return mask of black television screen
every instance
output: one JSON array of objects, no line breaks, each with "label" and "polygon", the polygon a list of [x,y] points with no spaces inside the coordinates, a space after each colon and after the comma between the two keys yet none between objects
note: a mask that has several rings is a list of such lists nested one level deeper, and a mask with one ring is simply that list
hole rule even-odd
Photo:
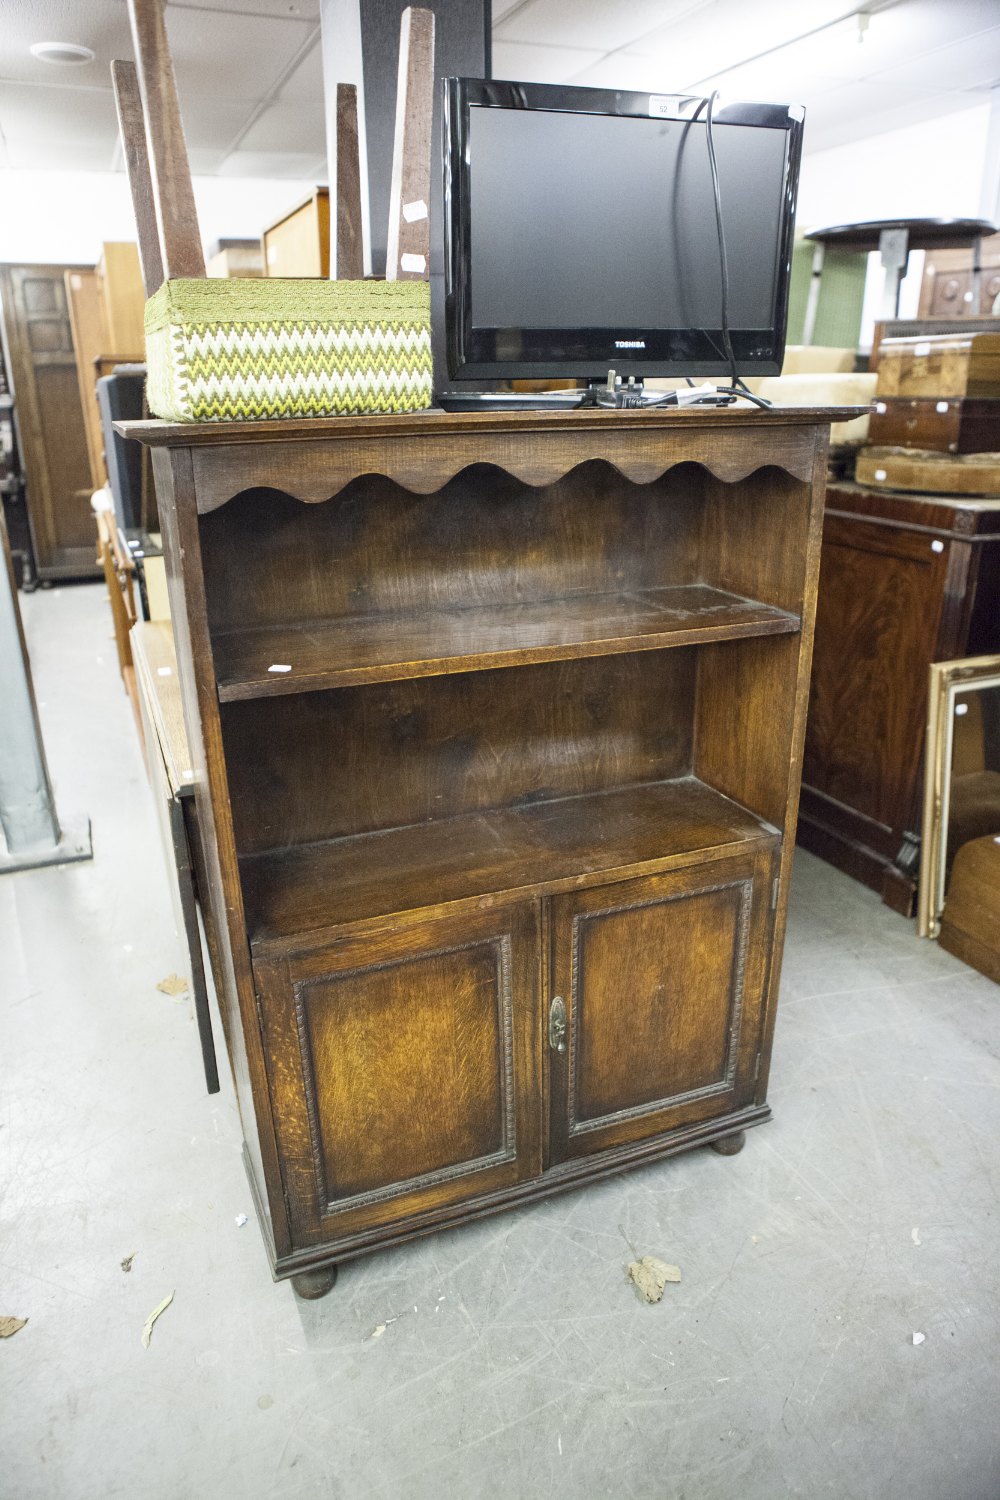
[{"label": "black television screen", "polygon": [[[446,81],[446,300],[449,366],[452,378],[603,376],[611,365],[623,375],[729,375],[731,367],[723,344],[721,262],[708,146],[706,99],[451,78]],[[779,373],[782,361],[803,111],[779,105],[715,102],[713,128],[728,265],[728,325],[738,374]]]}]

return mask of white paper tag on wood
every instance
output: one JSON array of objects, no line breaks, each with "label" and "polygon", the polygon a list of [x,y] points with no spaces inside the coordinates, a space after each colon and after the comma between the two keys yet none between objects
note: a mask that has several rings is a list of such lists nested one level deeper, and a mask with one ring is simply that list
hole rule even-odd
[{"label": "white paper tag on wood", "polygon": [[426,268],[426,258],[421,254],[409,252],[402,254],[400,258],[400,268],[403,272],[422,274]]},{"label": "white paper tag on wood", "polygon": [[428,217],[427,203],[421,199],[402,204],[402,213],[404,220],[408,223],[420,222]]}]

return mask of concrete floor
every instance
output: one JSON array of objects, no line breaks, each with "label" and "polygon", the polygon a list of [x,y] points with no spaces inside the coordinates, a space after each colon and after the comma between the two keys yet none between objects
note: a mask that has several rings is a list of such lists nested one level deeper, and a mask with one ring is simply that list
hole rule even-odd
[{"label": "concrete floor", "polygon": [[[625,1500],[816,1500],[996,1500],[1000,1496],[998,1206],[1000,1179],[1000,989],[929,944],[864,889],[799,853],[770,1094],[776,1116],[731,1160],[705,1150],[347,1266],[328,1299],[307,1305],[270,1280],[252,1211],[239,1154],[240,1133],[231,1091],[205,1096],[189,1005],[155,990],[182,963],[130,708],[121,689],[103,587],[43,591],[22,601],[50,758],[62,812],[92,815],[94,863],[0,878],[0,1312],[31,1320],[0,1347],[0,1495],[15,1500],[159,1500],[335,1497],[407,1500],[613,1497]],[[640,1305],[624,1278],[627,1242],[681,1266],[684,1278],[655,1306]],[[146,1317],[168,1292],[176,1294],[144,1350],[139,1335]]]}]

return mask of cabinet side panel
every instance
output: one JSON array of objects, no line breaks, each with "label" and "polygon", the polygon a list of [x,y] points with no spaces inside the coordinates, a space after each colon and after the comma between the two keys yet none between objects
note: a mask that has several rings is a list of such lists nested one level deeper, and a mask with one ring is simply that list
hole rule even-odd
[{"label": "cabinet side panel", "polygon": [[782,471],[772,467],[752,475],[738,485],[728,484],[706,474],[703,537],[702,578],[706,583],[798,613],[802,610],[804,582],[803,561],[810,516],[810,487]]},{"label": "cabinet side panel", "polygon": [[208,889],[200,893],[206,908],[206,926],[210,925],[215,974],[224,980],[219,995],[239,1108],[258,1200],[269,1213],[269,1227],[277,1255],[287,1253],[290,1243],[273,1131],[269,1089],[264,1063],[232,830],[226,769],[221,742],[214,676],[204,610],[204,591],[189,452],[156,449],[153,461],[165,550],[173,627],[189,748],[196,780],[196,804],[201,848],[208,874]]},{"label": "cabinet side panel", "polygon": [[703,649],[699,660],[695,771],[700,778],[781,829],[785,822],[800,640],[795,636],[726,643]]}]

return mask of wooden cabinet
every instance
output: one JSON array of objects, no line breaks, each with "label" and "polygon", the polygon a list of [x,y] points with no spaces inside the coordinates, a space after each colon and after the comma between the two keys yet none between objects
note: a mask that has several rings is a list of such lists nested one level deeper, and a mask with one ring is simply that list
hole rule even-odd
[{"label": "wooden cabinet", "polygon": [[144,313],[145,297],[137,245],[132,242],[104,242],[96,273],[99,284],[108,340],[100,353],[113,355],[123,362],[142,362],[145,349]]},{"label": "wooden cabinet", "polygon": [[91,506],[92,478],[64,281],[65,274],[82,268],[51,265],[4,265],[0,267],[0,291],[9,373],[13,390],[19,447],[24,470],[27,507],[39,577],[43,580],[97,575]]},{"label": "wooden cabinet", "polygon": [[247,1141],[248,1166],[275,1272],[318,1296],[343,1258],[695,1144],[734,1142],[767,1117],[766,1086],[796,813],[829,420],[842,412],[797,411],[496,413],[193,426],[126,424],[153,449],[181,676],[222,979],[219,990]]},{"label": "wooden cabinet", "polygon": [[800,843],[881,892],[886,902],[907,915],[912,915],[918,866],[924,730],[926,719],[928,668],[931,662],[1000,650],[1000,500],[895,493],[839,482],[828,490],[799,827]]},{"label": "wooden cabinet", "polygon": [[263,231],[261,243],[264,277],[326,279],[330,274],[330,210],[328,188],[317,188],[311,195]]},{"label": "wooden cabinet", "polygon": [[106,372],[106,366],[126,362],[141,363],[144,358],[144,293],[136,245],[129,242],[104,242],[97,268],[68,271],[65,275],[65,287],[90,466],[92,489],[97,490],[108,483],[108,470],[105,459],[105,441],[96,388],[97,376]]}]

